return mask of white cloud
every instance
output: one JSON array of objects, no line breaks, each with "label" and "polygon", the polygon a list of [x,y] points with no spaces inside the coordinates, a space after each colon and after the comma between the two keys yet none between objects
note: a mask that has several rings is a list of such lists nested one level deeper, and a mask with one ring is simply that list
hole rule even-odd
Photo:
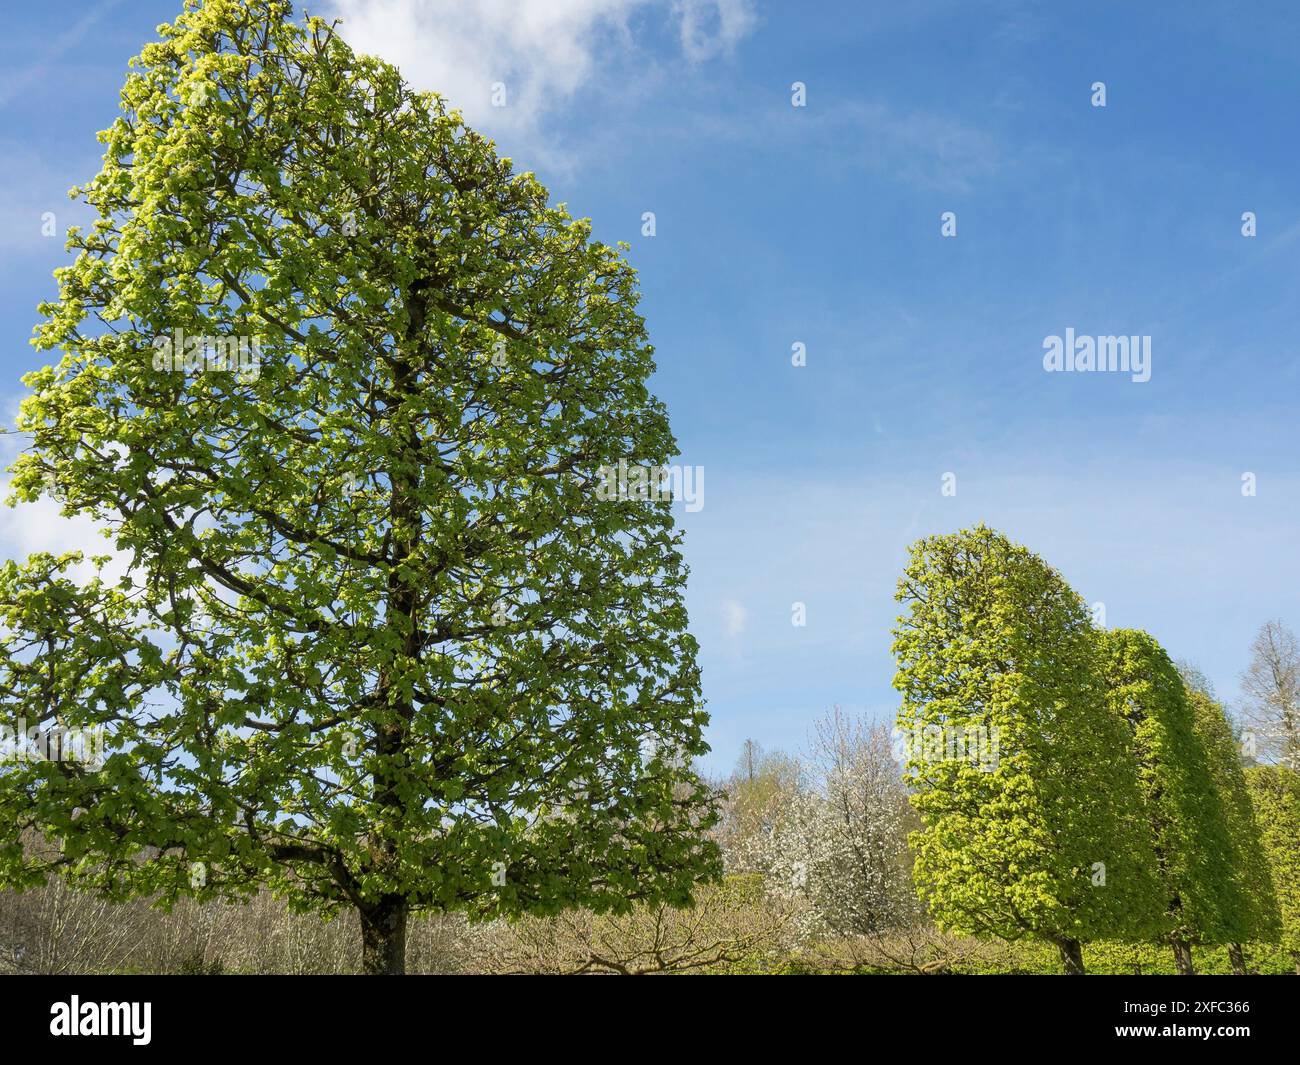
[{"label": "white cloud", "polygon": [[727,634],[732,637],[738,637],[744,633],[748,619],[748,613],[744,606],[738,602],[730,600],[723,603],[724,622]]},{"label": "white cloud", "polygon": [[[86,557],[108,555],[113,559],[102,571],[106,579],[114,582],[127,571],[129,557],[115,550],[113,542],[104,536],[104,526],[84,516],[64,517],[58,503],[45,496],[33,503],[19,503],[12,507],[3,504],[10,494],[9,467],[21,449],[31,443],[28,435],[11,433],[7,430],[0,438],[0,559],[24,560],[33,553],[44,552],[54,555],[79,551]],[[69,571],[74,580],[85,581],[94,575],[96,569],[88,560]],[[17,409],[17,401],[4,404],[5,426],[11,425]]]},{"label": "white cloud", "polygon": [[733,52],[737,43],[754,28],[757,20],[751,3],[747,0],[674,0],[673,9],[679,21],[679,30],[682,49],[687,58],[694,62],[698,62]]},{"label": "white cloud", "polygon": [[[108,555],[115,559],[102,571],[108,579],[115,580],[126,571],[126,557],[115,551],[111,541],[104,537],[103,528],[85,516],[70,518],[62,516],[58,504],[45,497],[33,503],[21,503],[12,508],[0,508],[0,556],[21,561],[34,553],[45,552],[56,556],[67,552],[80,551],[88,559],[93,556]],[[79,581],[88,579],[96,572],[93,566],[86,560],[69,572]],[[0,495],[8,496],[9,486],[7,479],[0,481]]]},{"label": "white cloud", "polygon": [[[332,0],[330,14],[343,18],[341,34],[357,52],[376,55],[396,65],[417,89],[437,91],[462,112],[468,124],[505,141],[507,150],[526,149],[534,161],[563,166],[566,160],[542,130],[548,119],[562,111],[584,87],[599,83],[602,74],[636,50],[631,16],[642,13],[676,20],[683,53],[692,63],[731,52],[754,24],[749,0],[548,0],[482,0],[470,5],[458,0]],[[505,85],[505,106],[493,105],[493,83]]]}]

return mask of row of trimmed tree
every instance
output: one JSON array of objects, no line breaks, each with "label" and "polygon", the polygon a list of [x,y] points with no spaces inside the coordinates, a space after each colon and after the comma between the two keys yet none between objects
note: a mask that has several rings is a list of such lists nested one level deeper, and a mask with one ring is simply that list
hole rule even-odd
[{"label": "row of trimmed tree", "polygon": [[911,738],[903,771],[923,827],[912,836],[915,885],[937,923],[946,930],[1013,940],[1038,937],[1056,945],[1066,973],[1083,973],[1083,943],[1100,939],[1167,943],[1180,973],[1193,974],[1193,947],[1227,943],[1236,973],[1246,972],[1243,943],[1280,941],[1300,965],[1300,775],[1286,765],[1243,768],[1238,741],[1222,706],[1194,671],[1178,669],[1157,641],[1144,631],[1097,629],[1079,595],[1044,560],[984,525],[915,543],[897,592],[904,609],[895,630],[896,686],[903,695],[897,724]]}]

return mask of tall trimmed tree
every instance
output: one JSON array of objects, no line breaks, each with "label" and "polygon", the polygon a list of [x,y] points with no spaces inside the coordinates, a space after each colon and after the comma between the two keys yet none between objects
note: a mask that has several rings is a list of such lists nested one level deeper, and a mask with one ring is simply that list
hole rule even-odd
[{"label": "tall trimmed tree", "polygon": [[1193,974],[1192,944],[1228,942],[1230,925],[1245,904],[1234,872],[1228,823],[1209,768],[1207,755],[1196,730],[1193,709],[1177,669],[1157,640],[1139,630],[1112,630],[1097,633],[1104,659],[1110,709],[1131,731],[1143,796],[1143,811],[1148,825],[1165,898],[1165,922],[1159,938],[1172,947],[1178,973]]},{"label": "tall trimmed tree", "polygon": [[1145,938],[1155,926],[1162,908],[1152,848],[1138,817],[1141,799],[1128,728],[1106,709],[1100,654],[1084,603],[1055,570],[998,532],[983,526],[914,543],[896,595],[905,608],[895,631],[896,687],[903,695],[897,724],[911,740],[905,770],[923,826],[913,837],[916,885],[938,923],[949,930],[1006,939],[1042,938],[1058,946],[1066,973],[1083,972],[1081,942],[1100,937]]},{"label": "tall trimmed tree", "polygon": [[1280,921],[1276,939],[1291,956],[1296,974],[1300,976],[1300,773],[1283,766],[1256,766],[1245,769],[1244,774],[1277,899]]},{"label": "tall trimmed tree", "polygon": [[[653,364],[631,267],[470,129],[436,95],[411,92],[391,65],[356,54],[319,18],[296,23],[287,2],[210,0],[188,6],[132,63],[99,174],[77,192],[99,217],[68,237],[76,262],[62,270],[35,343],[62,359],[28,376],[20,426],[33,440],[12,470],[17,498],[45,497],[104,524],[127,576],[73,580],[78,557],[41,555],[0,569],[0,694],[5,714],[35,727],[103,730],[104,763],[30,760],[0,770],[0,884],[32,883],[53,870],[116,895],[243,897],[266,884],[302,909],[359,914],[366,972],[401,973],[408,913],[459,910],[483,917],[576,908],[625,912],[635,901],[686,903],[697,880],[718,873],[711,795],[685,766],[705,749],[696,651],[682,600],[686,573],[668,502],[646,476],[624,493],[599,490],[620,459],[654,471],[676,452],[664,407],[646,391]],[[32,831],[61,842],[52,860],[22,845]]]}]

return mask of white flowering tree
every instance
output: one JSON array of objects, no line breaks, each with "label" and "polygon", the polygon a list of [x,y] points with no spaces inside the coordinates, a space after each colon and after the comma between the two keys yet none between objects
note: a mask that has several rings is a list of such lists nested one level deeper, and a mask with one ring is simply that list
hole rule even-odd
[{"label": "white flowering tree", "polygon": [[864,935],[911,923],[917,910],[911,882],[906,838],[911,815],[887,726],[844,715],[838,707],[815,725],[810,754],[796,787],[790,791],[765,839],[765,866],[770,890],[780,897],[802,900],[804,930],[810,934]]}]

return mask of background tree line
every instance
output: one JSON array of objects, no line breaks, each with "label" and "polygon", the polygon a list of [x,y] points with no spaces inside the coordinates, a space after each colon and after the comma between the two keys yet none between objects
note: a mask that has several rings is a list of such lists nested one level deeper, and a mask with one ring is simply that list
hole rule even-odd
[{"label": "background tree line", "polygon": [[[992,731],[1000,738],[995,768],[912,748],[903,771],[923,827],[912,836],[915,886],[937,924],[946,930],[1008,940],[1042,940],[1057,948],[1066,973],[1084,972],[1083,944],[1098,940],[1169,945],[1180,973],[1193,973],[1193,947],[1226,944],[1236,972],[1245,972],[1245,942],[1282,943],[1300,966],[1295,909],[1297,780],[1294,768],[1296,656],[1294,638],[1276,621],[1262,629],[1245,682],[1251,730],[1238,741],[1223,706],[1194,668],[1178,669],[1157,641],[1144,631],[1096,629],[1080,596],[1042,559],[983,525],[915,543],[897,593],[904,610],[894,633],[904,730]],[[1276,766],[1242,767],[1262,751],[1279,758]]]}]

